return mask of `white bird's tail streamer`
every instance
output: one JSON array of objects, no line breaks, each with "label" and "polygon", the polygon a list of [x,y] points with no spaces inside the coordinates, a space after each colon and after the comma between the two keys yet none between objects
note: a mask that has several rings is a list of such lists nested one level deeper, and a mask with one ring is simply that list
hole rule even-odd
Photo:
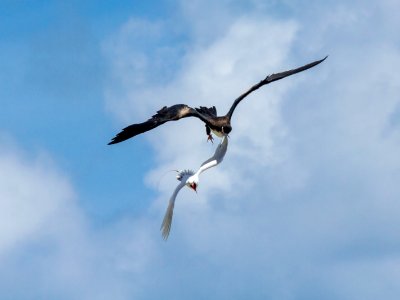
[{"label": "white bird's tail streamer", "polygon": [[169,235],[172,223],[172,221],[174,206],[175,201],[171,199],[169,202],[169,204],[166,212],[161,226],[162,236],[164,240],[167,240]]},{"label": "white bird's tail streamer", "polygon": [[162,235],[165,241],[166,240],[167,240],[169,235],[172,224],[172,220],[175,201],[178,193],[185,185],[186,183],[186,179],[182,180],[182,178],[178,178],[179,174],[180,176],[182,172],[181,170],[178,174],[177,179],[181,181],[180,182],[174,191],[169,201],[169,202],[160,230],[162,231]]}]

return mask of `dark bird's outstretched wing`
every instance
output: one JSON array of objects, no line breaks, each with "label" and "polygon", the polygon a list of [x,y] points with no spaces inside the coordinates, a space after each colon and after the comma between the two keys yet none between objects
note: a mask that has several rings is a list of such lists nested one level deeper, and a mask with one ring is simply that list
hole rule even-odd
[{"label": "dark bird's outstretched wing", "polygon": [[198,107],[200,108],[195,108],[197,112],[198,112],[204,116],[208,117],[213,118],[217,117],[217,111],[215,106],[213,106],[209,108],[202,106]]},{"label": "dark bird's outstretched wing", "polygon": [[165,106],[154,115],[150,119],[145,122],[131,125],[125,128],[113,138],[111,142],[107,145],[115,144],[126,140],[140,134],[155,128],[169,121],[175,121],[187,117],[196,117],[202,120],[203,122],[208,123],[208,117],[200,113],[194,109],[184,104],[178,104],[170,107]]},{"label": "dark bird's outstretched wing", "polygon": [[319,64],[325,60],[328,56],[326,56],[326,57],[322,59],[305,65],[298,68],[278,73],[269,75],[264,79],[257,84],[253,86],[247,91],[241,95],[236,99],[235,100],[232,106],[226,116],[230,119],[236,107],[239,103],[242,100],[251,93],[256,90],[262,86],[270,83],[284,78],[291,75],[304,71],[313,67]]}]

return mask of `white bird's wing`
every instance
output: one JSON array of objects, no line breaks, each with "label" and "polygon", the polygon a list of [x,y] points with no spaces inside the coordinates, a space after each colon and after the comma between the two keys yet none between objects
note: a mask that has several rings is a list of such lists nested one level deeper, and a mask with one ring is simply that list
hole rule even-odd
[{"label": "white bird's wing", "polygon": [[222,139],[221,143],[217,146],[216,150],[213,156],[204,162],[196,173],[198,175],[205,171],[205,170],[215,166],[222,162],[227,151],[228,143],[228,137],[226,136],[225,135]]},{"label": "white bird's wing", "polygon": [[162,235],[165,241],[166,240],[167,240],[169,235],[172,223],[173,211],[175,202],[177,195],[181,189],[185,186],[186,181],[182,180],[176,188],[173,193],[169,201],[169,202],[160,230],[162,231]]}]

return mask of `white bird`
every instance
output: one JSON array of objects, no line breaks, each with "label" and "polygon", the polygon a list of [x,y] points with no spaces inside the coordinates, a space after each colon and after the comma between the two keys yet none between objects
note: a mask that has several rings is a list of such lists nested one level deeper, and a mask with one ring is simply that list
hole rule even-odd
[{"label": "white bird", "polygon": [[191,170],[186,170],[178,171],[177,180],[181,181],[180,182],[172,194],[160,229],[162,233],[164,240],[168,239],[172,223],[173,211],[177,195],[179,192],[185,185],[190,188],[197,192],[197,189],[199,181],[199,175],[206,170],[217,165],[222,162],[227,151],[228,143],[228,137],[224,135],[221,142],[217,147],[215,152],[213,156],[204,162],[202,164],[197,172],[195,173]]}]

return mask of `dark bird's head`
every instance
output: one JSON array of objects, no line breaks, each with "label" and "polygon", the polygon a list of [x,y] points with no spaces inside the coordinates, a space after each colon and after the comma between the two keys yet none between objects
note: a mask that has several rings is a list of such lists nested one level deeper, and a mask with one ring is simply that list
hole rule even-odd
[{"label": "dark bird's head", "polygon": [[232,128],[230,125],[225,125],[227,126],[223,126],[222,129],[222,133],[227,134],[229,134],[231,132]]}]

